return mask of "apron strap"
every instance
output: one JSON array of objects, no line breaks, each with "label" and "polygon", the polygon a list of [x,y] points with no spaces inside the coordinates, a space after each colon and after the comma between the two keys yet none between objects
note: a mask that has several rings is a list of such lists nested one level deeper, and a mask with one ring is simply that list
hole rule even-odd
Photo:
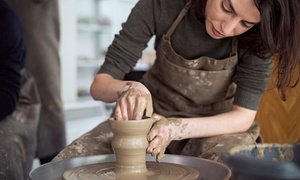
[{"label": "apron strap", "polygon": [[232,45],[231,50],[230,56],[238,55],[237,54],[238,49],[237,51],[238,48],[238,41],[236,37],[235,36],[232,40],[232,42],[231,47]]},{"label": "apron strap", "polygon": [[[238,40],[235,36],[234,38],[233,36],[231,46],[231,51],[229,55],[229,57],[232,57],[228,60],[227,60],[225,65],[224,68],[232,67],[234,63],[235,65],[237,62],[238,56],[237,58],[238,50]],[[236,56],[234,59],[233,56]]]},{"label": "apron strap", "polygon": [[176,19],[173,23],[170,28],[166,34],[166,39],[168,39],[169,40],[171,36],[174,32],[176,28],[182,19],[190,8],[192,4],[192,0],[188,0],[188,2],[186,3],[184,7],[179,14]]}]

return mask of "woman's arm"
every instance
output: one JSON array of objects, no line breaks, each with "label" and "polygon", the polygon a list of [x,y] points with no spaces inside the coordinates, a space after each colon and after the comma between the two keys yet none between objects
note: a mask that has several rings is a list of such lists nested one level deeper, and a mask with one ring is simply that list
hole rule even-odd
[{"label": "woman's arm", "polygon": [[152,101],[150,93],[144,85],[138,82],[130,81],[122,81],[125,75],[131,71],[132,71],[138,60],[142,55],[142,51],[147,47],[147,43],[155,33],[156,23],[154,15],[157,15],[156,9],[161,6],[156,5],[157,1],[155,0],[139,0],[131,12],[126,22],[122,24],[122,28],[119,33],[115,37],[112,43],[109,47],[105,57],[105,61],[95,77],[90,90],[92,97],[96,100],[100,100],[106,102],[116,102],[115,115],[116,120],[141,119],[146,109],[148,116],[152,111]]},{"label": "woman's arm", "polygon": [[[153,146],[157,146],[159,142],[165,142],[172,140],[179,140],[191,138],[198,138],[215,136],[225,134],[243,132],[249,129],[254,120],[256,113],[256,111],[248,109],[238,106],[234,105],[231,111],[224,113],[212,116],[203,117],[185,118],[166,118],[160,115],[154,114],[153,117],[157,122],[151,130],[148,137],[151,141],[150,146],[153,142]],[[160,137],[166,140],[154,140],[155,137]],[[160,123],[161,119],[165,122]]]},{"label": "woman's arm", "polygon": [[148,139],[150,142],[147,151],[156,157],[158,162],[164,156],[164,152],[167,147],[171,141],[192,138],[196,138],[209,137],[218,135],[234,133],[243,132],[249,129],[254,120],[256,113],[256,111],[248,109],[238,106],[234,105],[231,111],[229,112],[207,117],[183,118],[166,118],[162,116],[155,114],[154,113],[153,118],[157,120],[153,127],[150,131],[148,135]]},{"label": "woman's arm", "polygon": [[143,115],[150,117],[153,112],[153,108],[151,95],[148,89],[144,85],[139,82],[133,81],[124,81],[113,78],[111,75],[104,73],[97,74],[91,87],[91,94],[94,99],[99,100],[106,102],[112,102],[116,101],[114,116],[115,120],[131,120],[142,119]]},{"label": "woman's arm", "polygon": [[120,80],[113,78],[110,74],[104,73],[100,73],[96,75],[91,86],[90,91],[91,96],[96,100],[98,100],[110,103],[111,102],[115,102],[119,97],[119,96],[121,93],[122,92],[128,88],[128,83],[135,83],[133,82]]},{"label": "woman's arm", "polygon": [[182,118],[183,122],[187,122],[187,125],[185,131],[183,131],[182,138],[208,137],[217,135],[233,133],[243,132],[249,129],[254,120],[256,113],[256,111],[248,109],[236,105],[235,104],[230,112],[228,112],[208,117],[188,118]]}]

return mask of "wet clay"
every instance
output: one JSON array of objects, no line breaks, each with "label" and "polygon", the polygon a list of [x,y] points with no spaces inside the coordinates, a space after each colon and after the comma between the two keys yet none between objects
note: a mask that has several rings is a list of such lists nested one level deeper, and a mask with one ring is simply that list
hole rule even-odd
[{"label": "wet clay", "polygon": [[63,178],[66,180],[117,180],[174,180],[194,180],[198,178],[199,172],[193,168],[177,164],[165,163],[147,162],[147,171],[143,173],[131,173],[127,174],[123,173],[119,174],[120,173],[115,173],[114,168],[115,170],[115,164],[112,162],[108,163],[104,163],[84,166],[68,170],[63,174]]},{"label": "wet clay", "polygon": [[105,179],[132,180],[165,180],[174,179],[193,180],[198,178],[199,172],[193,168],[176,164],[166,163],[146,162],[146,149],[148,145],[147,135],[154,122],[151,118],[140,120],[133,120],[125,121],[109,120],[110,125],[114,135],[112,145],[116,158],[116,162],[102,163],[83,166],[71,169],[64,172],[63,177],[66,180],[87,180],[85,179],[94,180]]}]

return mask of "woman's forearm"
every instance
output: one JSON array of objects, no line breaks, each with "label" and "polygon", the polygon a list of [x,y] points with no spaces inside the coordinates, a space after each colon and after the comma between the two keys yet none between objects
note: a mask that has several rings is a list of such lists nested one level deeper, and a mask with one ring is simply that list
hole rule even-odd
[{"label": "woman's forearm", "polygon": [[92,97],[96,100],[107,102],[116,102],[116,104],[114,112],[114,116],[116,120],[134,120],[141,119],[144,115],[149,117],[152,116],[153,108],[151,94],[147,88],[141,83],[136,81],[125,81],[114,79],[111,75],[103,73],[99,73],[95,77],[90,90]]},{"label": "woman's forearm", "polygon": [[238,106],[234,106],[232,110],[229,112],[216,115],[207,117],[189,118],[183,118],[183,122],[187,122],[187,125],[181,136],[182,139],[191,138],[216,136],[217,135],[234,133],[243,132],[249,129],[254,120],[256,113],[256,111],[251,110],[243,108]]},{"label": "woman's forearm", "polygon": [[121,92],[125,90],[129,87],[129,83],[133,83],[130,81],[125,81],[114,79],[111,75],[103,73],[101,73],[96,75],[90,89],[91,96],[96,100],[98,100],[106,102],[114,102],[118,99]]}]

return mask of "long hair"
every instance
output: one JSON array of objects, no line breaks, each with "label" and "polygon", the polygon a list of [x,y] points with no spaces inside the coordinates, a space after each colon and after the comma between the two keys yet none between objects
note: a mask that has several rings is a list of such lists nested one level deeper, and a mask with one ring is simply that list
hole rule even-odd
[{"label": "long hair", "polygon": [[[295,70],[300,67],[300,16],[300,0],[254,0],[255,3],[261,15],[261,22],[246,32],[239,36],[239,47],[259,57],[266,58],[276,55],[278,56],[277,67],[277,78],[276,87],[278,88],[281,99],[285,100],[285,88],[295,86],[299,81],[292,82],[292,74],[294,74]],[[206,0],[194,0],[194,7],[196,10],[198,18],[203,21],[205,18],[205,14]],[[299,79],[299,75],[298,75],[297,79]]]},{"label": "long hair", "polygon": [[274,54],[278,55],[277,67],[277,81],[276,85],[279,90],[281,99],[285,100],[285,88],[294,86],[298,83],[299,75],[296,82],[292,82],[292,75],[296,73],[296,68],[299,68],[300,60],[300,50],[299,52],[300,44],[300,17],[299,13],[300,7],[300,0],[254,0],[261,14],[262,18],[260,25],[260,30],[262,41],[266,50]]}]

